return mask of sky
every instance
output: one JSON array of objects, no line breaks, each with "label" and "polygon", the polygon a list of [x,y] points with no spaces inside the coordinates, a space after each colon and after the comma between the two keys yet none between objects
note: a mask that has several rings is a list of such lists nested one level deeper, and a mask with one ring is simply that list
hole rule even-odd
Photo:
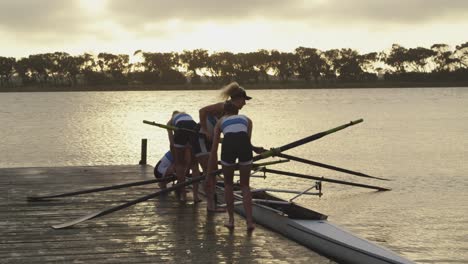
[{"label": "sky", "polygon": [[132,54],[137,50],[148,52],[177,52],[202,48],[211,52],[230,51],[235,53],[255,51],[261,49],[285,51],[291,51],[300,46],[326,50],[336,48],[351,48],[363,53],[388,50],[395,42],[409,49],[420,46],[428,48],[433,44],[443,43],[453,46],[468,42],[468,0],[262,0],[74,0],[0,0],[0,56],[21,58],[34,54],[60,51],[78,55],[86,52],[94,54],[105,52],[116,54]]}]

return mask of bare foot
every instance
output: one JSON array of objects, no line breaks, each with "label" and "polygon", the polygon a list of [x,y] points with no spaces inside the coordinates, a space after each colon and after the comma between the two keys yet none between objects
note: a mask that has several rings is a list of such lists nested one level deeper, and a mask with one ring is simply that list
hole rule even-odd
[{"label": "bare foot", "polygon": [[252,232],[255,228],[256,227],[254,223],[250,223],[252,224],[248,224],[247,229],[248,232]]}]

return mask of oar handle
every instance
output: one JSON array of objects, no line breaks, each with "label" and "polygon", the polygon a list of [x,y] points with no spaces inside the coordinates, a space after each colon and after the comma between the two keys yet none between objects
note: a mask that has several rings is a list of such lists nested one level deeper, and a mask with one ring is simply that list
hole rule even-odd
[{"label": "oar handle", "polygon": [[143,120],[143,123],[150,125],[156,126],[162,128],[170,130],[178,130],[179,128],[172,126],[162,124],[151,121]]},{"label": "oar handle", "polygon": [[197,134],[201,134],[198,131],[184,128],[181,128],[173,126],[162,124],[151,121],[143,120],[143,123],[150,125],[156,126],[162,128],[169,130],[177,131],[178,130],[185,131]]},{"label": "oar handle", "polygon": [[175,175],[168,178],[154,179],[150,180],[133,182],[129,183],[122,184],[96,188],[84,190],[65,193],[52,195],[36,196],[31,196],[27,197],[27,200],[31,202],[38,201],[43,201],[48,199],[66,197],[78,195],[91,193],[118,189],[137,186],[149,184],[153,183],[171,181],[176,179]]}]

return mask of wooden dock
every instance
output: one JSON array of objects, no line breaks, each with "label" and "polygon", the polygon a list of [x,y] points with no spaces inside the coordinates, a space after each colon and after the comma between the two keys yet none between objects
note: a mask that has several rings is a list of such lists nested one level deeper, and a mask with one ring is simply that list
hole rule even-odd
[{"label": "wooden dock", "polygon": [[250,235],[246,232],[245,220],[236,214],[236,231],[232,233],[222,226],[227,217],[225,213],[217,214],[207,214],[204,202],[194,205],[193,203],[181,204],[170,194],[147,201],[103,217],[82,223],[70,229],[54,230],[49,226],[57,224],[143,196],[157,190],[157,184],[147,185],[38,202],[27,202],[26,196],[53,194],[143,180],[153,179],[153,167],[145,165],[120,166],[54,167],[42,168],[12,168],[0,169],[0,263],[159,263],[163,262],[174,263],[333,263],[325,258],[302,246],[260,226]]}]

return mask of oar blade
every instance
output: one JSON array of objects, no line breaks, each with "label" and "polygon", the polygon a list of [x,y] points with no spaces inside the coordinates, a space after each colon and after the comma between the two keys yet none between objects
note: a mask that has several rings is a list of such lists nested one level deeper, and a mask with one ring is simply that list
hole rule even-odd
[{"label": "oar blade", "polygon": [[50,226],[54,229],[62,229],[69,228],[73,226],[86,221],[94,218],[101,214],[101,211],[100,211],[87,215],[84,216],[71,221],[60,224]]},{"label": "oar blade", "polygon": [[46,196],[30,196],[26,197],[26,198],[28,202],[33,202],[44,201],[48,200],[48,197]]}]

